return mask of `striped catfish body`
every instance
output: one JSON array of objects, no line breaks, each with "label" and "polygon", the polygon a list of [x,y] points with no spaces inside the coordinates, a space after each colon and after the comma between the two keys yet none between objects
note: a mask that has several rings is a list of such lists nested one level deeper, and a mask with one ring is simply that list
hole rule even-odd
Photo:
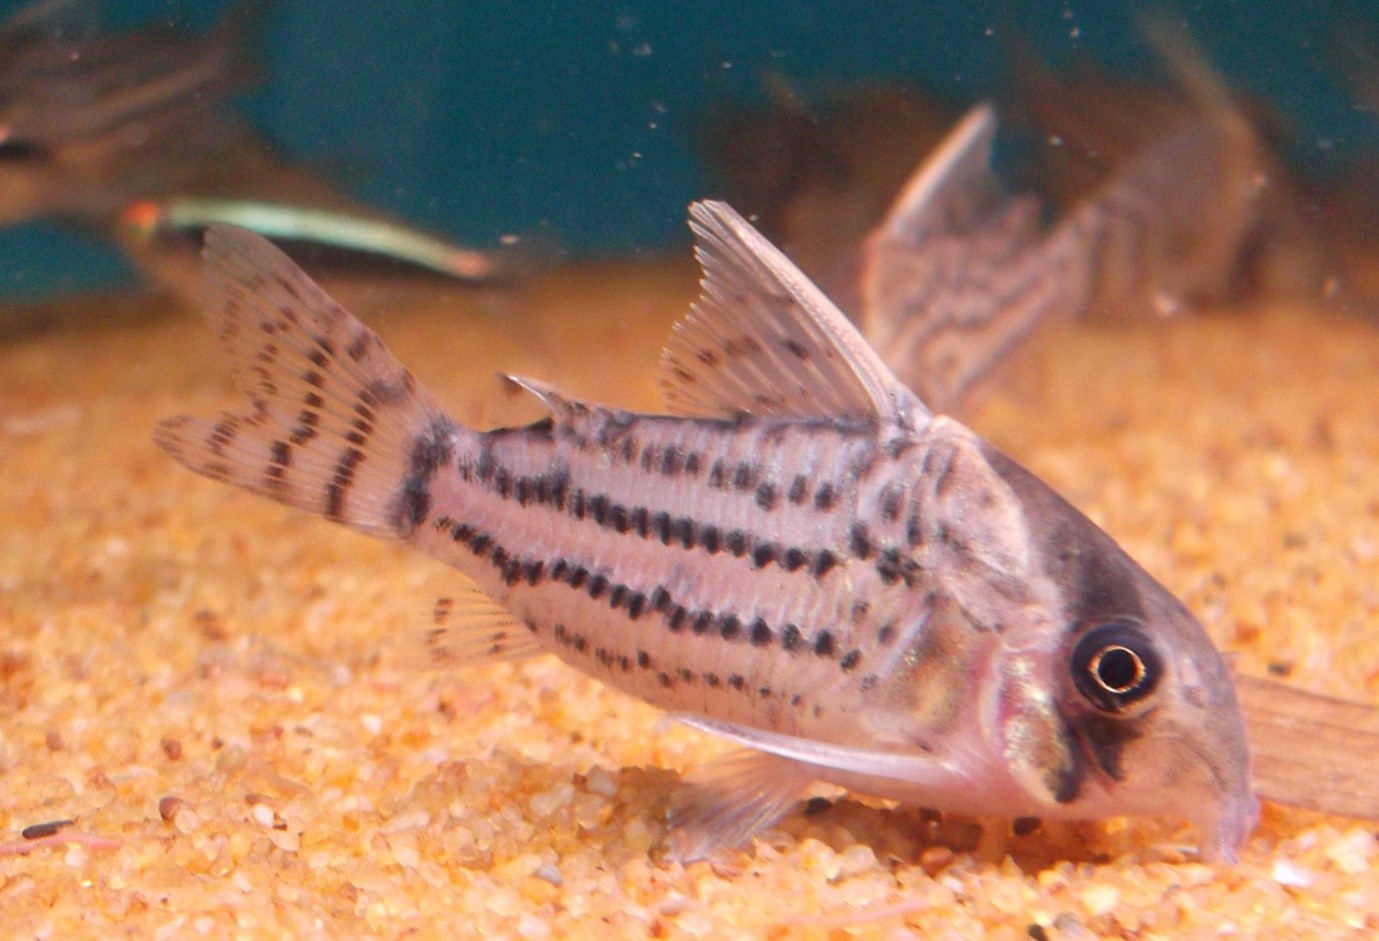
[{"label": "striped catfish body", "polygon": [[817,421],[676,419],[578,407],[567,420],[479,435],[456,434],[456,455],[428,481],[427,513],[412,536],[424,549],[468,573],[565,661],[661,708],[710,714],[763,729],[836,741],[857,741],[857,709],[872,693],[880,695],[904,652],[913,647],[938,583],[922,562],[926,543],[932,540],[930,503],[943,470],[934,445],[952,425],[941,421],[917,436],[883,444],[874,425]]},{"label": "striped catfish body", "polygon": [[457,425],[369,332],[262,238],[220,226],[208,230],[206,310],[252,408],[208,422],[182,416],[161,424],[156,440],[189,468],[372,534],[412,544],[468,574],[474,588],[440,604],[425,640],[433,664],[462,666],[551,652],[576,668],[750,749],[703,767],[671,848],[686,860],[738,843],[776,819],[817,779],[948,810],[1073,818],[1172,813],[1198,822],[1207,851],[1229,856],[1255,820],[1240,718],[1226,667],[1193,617],[1086,518],[960,423],[933,414],[891,372],[836,307],[728,206],[703,202],[690,210],[704,275],[701,298],[667,343],[660,372],[669,415],[635,414],[576,402],[536,380],[513,379],[543,400],[551,417],[528,427],[480,432]]}]

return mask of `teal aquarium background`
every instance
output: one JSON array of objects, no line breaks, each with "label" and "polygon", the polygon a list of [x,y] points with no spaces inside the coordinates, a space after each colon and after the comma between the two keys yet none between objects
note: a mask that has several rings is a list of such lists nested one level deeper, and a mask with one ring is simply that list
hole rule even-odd
[{"label": "teal aquarium background", "polygon": [[[1088,55],[1126,75],[1144,71],[1153,59],[1135,19],[1143,5],[1125,0],[1047,3],[742,0],[733,3],[428,1],[377,4],[311,0],[273,2],[261,42],[265,81],[238,104],[278,147],[370,202],[421,225],[483,247],[506,233],[547,233],[577,256],[659,252],[683,243],[685,203],[711,190],[691,143],[694,121],[712,101],[761,100],[767,72],[805,85],[821,80],[907,78],[960,107],[999,93],[1014,49],[1024,43],[1056,63]],[[1325,3],[1318,0],[1243,0],[1168,8],[1187,25],[1225,77],[1283,115],[1294,139],[1292,158],[1317,174],[1379,149],[1377,116],[1355,99],[1336,66],[1338,38],[1353,30],[1379,37],[1379,11],[1373,3]],[[115,251],[97,240],[44,221],[0,233],[0,294],[11,297],[120,284],[134,277]],[[226,8],[221,2],[112,2],[105,21],[122,26],[160,19],[202,30]]]}]

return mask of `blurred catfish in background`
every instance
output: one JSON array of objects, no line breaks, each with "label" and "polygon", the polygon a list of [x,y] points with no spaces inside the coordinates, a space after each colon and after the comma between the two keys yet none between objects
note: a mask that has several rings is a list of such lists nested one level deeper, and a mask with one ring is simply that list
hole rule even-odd
[{"label": "blurred catfish in background", "polygon": [[[1334,288],[1334,263],[1271,143],[1182,32],[1159,21],[1145,26],[1178,87],[1169,90],[1110,80],[1058,79],[1045,68],[1025,65],[1017,103],[1025,103],[1043,138],[1057,142],[1042,178],[1053,195],[1051,208],[1033,194],[1010,194],[990,167],[997,120],[989,105],[974,108],[907,180],[891,172],[922,134],[908,128],[888,139],[886,119],[874,112],[907,97],[854,95],[871,109],[835,103],[816,117],[793,99],[756,139],[742,127],[718,132],[741,150],[762,149],[755,162],[722,146],[706,148],[730,192],[760,213],[760,220],[859,325],[893,371],[939,409],[957,410],[972,390],[1042,325],[1060,319],[1134,320],[1227,300],[1259,296],[1321,298]],[[829,172],[836,152],[879,155],[888,172]],[[852,150],[819,146],[819,126]],[[914,125],[929,130],[944,112],[936,106]]]},{"label": "blurred catfish in background", "polygon": [[160,24],[120,33],[97,33],[98,15],[92,3],[41,3],[22,9],[0,26],[0,223],[13,224],[49,215],[101,222],[134,197],[172,192],[232,156],[246,131],[221,108],[229,97],[253,83],[258,73],[247,50],[269,7],[267,0],[246,0],[233,6],[220,23],[201,36]]},{"label": "blurred catfish in background", "polygon": [[826,279],[880,221],[921,158],[932,150],[948,132],[959,113],[936,96],[906,84],[836,86],[809,94],[776,74],[763,76],[767,103],[748,106],[719,103],[696,124],[697,147],[723,195],[813,279]]},{"label": "blurred catfish in background", "polygon": [[1232,301],[1292,298],[1322,299],[1334,266],[1302,185],[1284,164],[1279,151],[1288,134],[1282,118],[1246,101],[1226,85],[1183,29],[1163,18],[1147,17],[1144,29],[1169,78],[1152,84],[1114,77],[1085,59],[1068,75],[1059,77],[1029,54],[1016,53],[1015,109],[1046,143],[1041,178],[1056,210],[1080,230],[1090,255],[1082,314],[1098,318],[1124,320]]},{"label": "blurred catfish in background", "polygon": [[994,112],[979,106],[915,174],[885,221],[865,240],[855,270],[829,282],[830,289],[895,372],[940,407],[954,409],[1040,326],[1061,319],[1134,320],[1244,296],[1323,298],[1333,267],[1278,159],[1183,35],[1160,25],[1150,26],[1155,43],[1185,92],[1143,89],[1143,103],[1110,97],[1094,82],[1068,82],[1066,88],[1046,74],[1028,94],[1044,111],[1064,167],[1052,172],[1059,204],[1051,227],[1041,223],[1041,206],[1033,196],[1006,194],[991,169]]}]

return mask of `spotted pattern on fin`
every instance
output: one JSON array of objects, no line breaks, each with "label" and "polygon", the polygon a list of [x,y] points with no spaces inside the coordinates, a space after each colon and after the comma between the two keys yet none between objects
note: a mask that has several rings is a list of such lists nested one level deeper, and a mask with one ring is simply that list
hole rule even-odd
[{"label": "spotted pattern on fin", "polygon": [[437,600],[433,609],[432,624],[421,639],[421,664],[430,667],[466,667],[524,659],[545,652],[533,628],[522,626],[505,608],[470,584],[465,590]]},{"label": "spotted pattern on fin", "polygon": [[210,324],[231,362],[234,382],[250,401],[249,412],[223,414],[216,422],[181,416],[160,423],[154,441],[191,470],[374,534],[405,536],[427,512],[428,480],[452,456],[458,429],[383,345],[379,337],[344,311],[278,250],[259,236],[224,225],[208,230],[203,305]]},{"label": "spotted pattern on fin", "polygon": [[817,417],[897,425],[924,424],[929,412],[895,378],[846,317],[781,253],[726,204],[702,201],[691,206],[691,225],[697,240],[696,252],[704,271],[700,298],[689,315],[677,325],[662,355],[661,385],[671,413],[688,416],[732,416],[739,415]]}]

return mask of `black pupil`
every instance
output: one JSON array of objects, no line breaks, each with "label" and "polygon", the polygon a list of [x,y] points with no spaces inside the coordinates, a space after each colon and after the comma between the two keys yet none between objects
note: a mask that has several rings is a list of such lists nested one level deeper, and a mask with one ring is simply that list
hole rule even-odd
[{"label": "black pupil", "polygon": [[1144,679],[1144,666],[1137,654],[1122,646],[1113,646],[1104,649],[1094,661],[1094,668],[1097,680],[1111,693],[1124,693],[1130,691]]},{"label": "black pupil", "polygon": [[1075,686],[1091,705],[1105,713],[1119,713],[1147,699],[1155,690],[1163,675],[1164,667],[1152,641],[1136,622],[1116,620],[1096,626],[1081,637],[1072,652],[1070,665]]}]

